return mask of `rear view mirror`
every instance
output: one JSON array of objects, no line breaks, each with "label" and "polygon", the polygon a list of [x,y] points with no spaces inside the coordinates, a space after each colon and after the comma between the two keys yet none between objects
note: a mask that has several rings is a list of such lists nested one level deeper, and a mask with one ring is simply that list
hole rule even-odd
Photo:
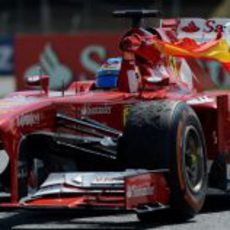
[{"label": "rear view mirror", "polygon": [[34,89],[41,88],[42,88],[46,94],[48,94],[49,86],[49,76],[47,75],[37,75],[33,76],[29,76],[26,78],[26,82],[27,86],[29,86],[31,88],[36,88]]}]

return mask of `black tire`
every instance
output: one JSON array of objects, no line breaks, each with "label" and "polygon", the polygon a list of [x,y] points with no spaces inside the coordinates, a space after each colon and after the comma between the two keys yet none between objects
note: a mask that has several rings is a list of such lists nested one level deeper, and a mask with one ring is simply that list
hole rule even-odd
[{"label": "black tire", "polygon": [[[170,204],[172,213],[176,213],[175,219],[179,219],[183,220],[191,218],[202,209],[205,198],[207,186],[206,157],[206,150],[204,137],[201,125],[198,118],[193,110],[187,104],[179,102],[166,100],[162,101],[147,102],[136,105],[130,112],[124,132],[123,136],[120,143],[120,156],[125,168],[134,168],[157,169],[164,168],[169,170],[167,180],[171,189]],[[149,213],[143,214],[137,215],[142,221],[149,220]]]}]

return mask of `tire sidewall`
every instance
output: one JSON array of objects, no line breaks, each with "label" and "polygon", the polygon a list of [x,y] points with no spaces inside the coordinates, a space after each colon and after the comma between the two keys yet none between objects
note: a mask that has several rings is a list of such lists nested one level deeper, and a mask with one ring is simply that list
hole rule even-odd
[{"label": "tire sidewall", "polygon": [[[205,198],[207,186],[207,176],[206,169],[207,171],[206,160],[206,149],[204,137],[201,125],[198,118],[192,108],[185,104],[179,103],[175,109],[173,113],[171,122],[172,126],[171,131],[171,146],[173,150],[172,153],[170,167],[171,172],[169,177],[169,181],[171,189],[171,202],[173,207],[177,209],[185,209],[192,215],[200,211],[203,205]],[[187,126],[192,126],[196,130],[201,142],[204,156],[204,160],[203,164],[204,170],[204,175],[203,182],[199,191],[195,192],[191,190],[186,178],[184,160],[185,162],[185,154],[183,150],[183,146],[185,139],[185,134]]]}]

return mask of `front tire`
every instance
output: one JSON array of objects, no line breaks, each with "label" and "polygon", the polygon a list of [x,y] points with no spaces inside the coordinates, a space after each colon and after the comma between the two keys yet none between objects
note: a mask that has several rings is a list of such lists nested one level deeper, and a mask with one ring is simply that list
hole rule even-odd
[{"label": "front tire", "polygon": [[[204,136],[199,120],[192,108],[184,103],[173,101],[159,101],[140,103],[131,110],[120,146],[121,154],[121,158],[125,168],[137,168],[156,169],[165,168],[169,169],[167,180],[171,190],[170,201],[170,206],[173,213],[177,213],[176,219],[187,219],[192,218],[195,214],[199,212],[203,205],[205,199],[207,183],[206,160],[206,152]],[[147,212],[146,215],[142,214],[138,215],[141,220],[146,220]]]}]

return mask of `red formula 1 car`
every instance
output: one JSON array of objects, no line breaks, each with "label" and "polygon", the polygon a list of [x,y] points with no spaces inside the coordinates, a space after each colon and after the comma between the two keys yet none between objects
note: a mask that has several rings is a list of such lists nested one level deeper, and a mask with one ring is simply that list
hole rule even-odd
[{"label": "red formula 1 car", "polygon": [[216,61],[227,69],[230,58],[223,39],[219,35],[212,41],[200,44],[189,38],[178,40],[174,28],[140,28],[140,22],[143,17],[155,17],[157,11],[117,11],[116,16],[133,18],[133,27],[121,38],[120,47],[123,57],[110,59],[99,70],[95,81],[75,82],[64,92],[52,92],[48,90],[48,77],[43,75],[28,78],[27,83],[34,86],[39,83],[43,89],[14,93],[0,101],[0,133],[1,139],[0,162],[0,207],[17,206],[36,208],[63,208],[132,210],[137,212],[139,218],[143,220],[160,210],[174,210],[180,218],[191,218],[202,208],[208,187],[229,191],[230,137],[229,126],[229,92],[220,91],[204,92],[204,85],[209,83],[210,74],[201,64],[201,60]]}]

